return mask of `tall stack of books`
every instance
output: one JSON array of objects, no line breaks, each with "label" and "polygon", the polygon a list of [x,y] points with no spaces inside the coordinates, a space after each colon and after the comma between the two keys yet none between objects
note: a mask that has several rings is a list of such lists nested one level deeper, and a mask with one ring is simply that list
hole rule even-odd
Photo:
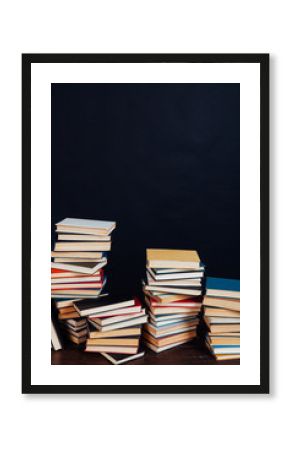
[{"label": "tall stack of books", "polygon": [[120,364],[143,356],[144,352],[140,348],[140,341],[142,324],[147,321],[147,316],[143,307],[139,299],[135,298],[127,300],[118,300],[114,299],[109,296],[96,299],[89,299],[74,302],[74,307],[79,316],[87,318],[89,327],[89,337],[86,342],[86,352],[96,353],[100,353],[107,359],[114,364]]},{"label": "tall stack of books", "polygon": [[73,306],[76,301],[81,302],[87,299],[96,299],[104,295],[102,292],[106,282],[103,269],[107,263],[107,254],[111,248],[111,234],[116,226],[116,222],[82,219],[77,219],[67,218],[56,224],[56,232],[58,237],[51,255],[53,260],[51,264],[51,297],[54,299],[55,305],[58,310],[58,319],[62,321],[63,328],[68,338],[75,343],[79,344],[85,342],[87,335],[87,327],[86,320],[81,319],[79,313]]},{"label": "tall stack of books", "polygon": [[203,292],[202,283],[204,275],[204,267],[196,250],[147,249],[147,283],[144,283],[144,287],[145,301],[148,308],[149,318],[149,323],[145,325],[145,330],[144,337],[146,345],[153,351],[158,353],[171,348],[178,346],[191,340],[197,336],[197,327],[199,323]]},{"label": "tall stack of books", "polygon": [[208,331],[206,337],[206,345],[210,351],[217,360],[228,360],[240,358],[240,281],[231,279],[215,278],[207,277],[206,284],[206,294],[203,301],[204,309],[204,318]]}]

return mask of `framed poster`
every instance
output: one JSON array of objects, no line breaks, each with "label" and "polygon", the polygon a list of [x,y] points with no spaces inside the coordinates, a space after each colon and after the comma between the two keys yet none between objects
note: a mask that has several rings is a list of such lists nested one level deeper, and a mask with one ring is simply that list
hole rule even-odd
[{"label": "framed poster", "polygon": [[23,181],[23,393],[269,393],[269,54],[24,54],[22,66]]}]

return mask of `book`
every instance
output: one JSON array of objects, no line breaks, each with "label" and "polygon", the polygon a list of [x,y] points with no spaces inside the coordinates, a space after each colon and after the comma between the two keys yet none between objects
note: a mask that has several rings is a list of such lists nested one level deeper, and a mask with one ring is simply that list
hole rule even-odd
[{"label": "book", "polygon": [[58,294],[60,294],[76,296],[82,296],[91,297],[89,296],[97,297],[100,295],[101,291],[101,289],[69,289],[65,288],[67,289],[54,289],[53,288],[52,293],[60,295]]},{"label": "book", "polygon": [[132,306],[122,308],[118,308],[98,313],[90,314],[89,319],[99,324],[110,323],[122,321],[132,318],[141,316],[145,314],[145,309],[141,307],[141,303],[140,305]]},{"label": "book", "polygon": [[68,334],[67,336],[69,340],[73,342],[73,343],[78,345],[82,344],[86,342],[86,336],[81,337],[77,337],[71,334]]},{"label": "book", "polygon": [[104,258],[99,262],[79,262],[61,263],[51,262],[51,267],[55,269],[61,269],[69,271],[87,274],[92,274],[97,272],[98,271],[107,264],[107,260],[108,259]]},{"label": "book", "polygon": [[78,311],[73,311],[75,312],[67,312],[59,313],[58,315],[58,319],[61,320],[65,320],[69,319],[76,318],[80,317],[78,313],[76,312]]},{"label": "book", "polygon": [[222,297],[238,299],[240,298],[240,280],[230,279],[207,277],[206,284],[206,296]]},{"label": "book", "polygon": [[58,240],[61,241],[92,241],[97,242],[102,241],[110,241],[112,236],[108,235],[109,236],[103,235],[86,235],[65,233],[63,234],[58,234]]},{"label": "book", "polygon": [[74,257],[54,257],[53,260],[54,263],[64,263],[68,264],[73,263],[89,263],[94,262],[96,265],[96,263],[100,263],[104,261],[104,258],[92,258]]},{"label": "book", "polygon": [[234,346],[236,345],[230,346],[212,346],[211,344],[211,349],[214,354],[219,354],[217,355],[224,354],[230,355],[228,354],[234,354],[239,355],[240,353],[240,346]]},{"label": "book", "polygon": [[[64,293],[59,294],[51,293],[51,298],[55,300],[54,301],[68,300],[70,299],[74,301],[76,300],[80,300],[90,298],[94,298],[96,299],[104,295],[102,292],[98,295],[93,296],[93,295],[86,296],[84,295],[79,296],[75,295],[67,294],[67,291],[63,291]],[[50,291],[53,292],[55,291]],[[108,295],[107,293],[106,295]]]},{"label": "book", "polygon": [[129,317],[138,316],[144,314],[144,310],[141,309],[141,306],[133,306],[131,307],[121,308],[100,313],[96,313],[89,317],[97,323],[103,323],[107,321],[110,323],[116,321],[118,321],[125,320],[127,316]]},{"label": "book", "polygon": [[169,331],[159,330],[156,332],[155,332],[151,329],[147,329],[146,326],[149,324],[145,324],[145,328],[148,332],[151,335],[155,338],[159,338],[172,336],[176,334],[180,334],[182,332],[192,331],[196,330],[197,326],[198,325],[194,325],[189,327],[185,327],[181,329],[171,330]]},{"label": "book", "polygon": [[219,355],[221,354],[217,355],[218,354],[214,355],[216,360],[220,361],[229,360],[236,360],[240,359],[240,354],[233,354]]},{"label": "book", "polygon": [[215,336],[207,336],[207,339],[210,344],[213,345],[221,344],[226,345],[239,345],[240,343],[240,336],[236,337],[232,336],[217,335]]},{"label": "book", "polygon": [[204,306],[210,306],[218,308],[222,308],[227,310],[240,311],[240,300],[238,299],[221,298],[215,297],[211,297],[205,296],[203,302]]},{"label": "book", "polygon": [[[188,321],[190,321],[197,320],[196,325],[198,325],[199,321],[199,317],[195,316],[193,317],[189,317],[182,321],[181,320],[165,321],[156,322],[153,320],[149,320],[151,321],[147,323],[149,323],[157,329],[161,331],[163,330],[165,326],[171,326],[179,324],[182,324]],[[181,331],[181,328],[180,329]]]},{"label": "book", "polygon": [[214,317],[206,316],[206,321],[210,324],[229,324],[240,323],[240,317]]},{"label": "book", "polygon": [[190,307],[192,308],[180,307],[175,306],[173,307],[159,307],[161,308],[155,307],[150,307],[150,311],[156,316],[157,315],[161,316],[162,315],[178,314],[191,315],[198,315],[201,309],[201,307]]},{"label": "book", "polygon": [[156,353],[158,353],[175,348],[176,347],[188,342],[192,340],[192,338],[190,338],[182,341],[160,347],[155,345],[151,343],[147,340],[144,341],[146,346],[150,349]]},{"label": "book", "polygon": [[187,328],[189,327],[198,325],[199,321],[198,317],[195,319],[186,320],[182,322],[174,322],[170,324],[164,324],[154,325],[153,323],[149,322],[144,325],[144,329],[146,329],[152,334],[164,333],[168,333],[171,331],[182,330],[183,328]]},{"label": "book", "polygon": [[220,335],[215,333],[208,332],[207,335],[208,336],[211,338],[220,337],[236,337],[240,338],[240,333],[238,332],[224,332],[221,334]]},{"label": "book", "polygon": [[208,324],[209,331],[213,334],[220,334],[226,332],[240,332],[240,324],[219,324],[211,325],[213,324]]},{"label": "book", "polygon": [[73,302],[79,300],[83,300],[79,298],[71,298],[73,299],[64,298],[62,299],[54,299],[54,303],[57,309],[62,309],[68,307],[73,307]]},{"label": "book", "polygon": [[88,327],[86,323],[83,325],[79,326],[74,326],[68,323],[68,321],[63,321],[62,323],[62,327],[66,329],[72,330],[76,332],[77,332],[81,331],[85,329],[88,330]]},{"label": "book", "polygon": [[60,308],[59,313],[62,313],[75,312],[75,310],[73,306],[69,307]]},{"label": "book", "polygon": [[103,252],[95,251],[74,251],[70,250],[64,251],[59,250],[57,251],[53,250],[55,251],[51,251],[51,257],[54,258],[58,258],[73,259],[77,259],[77,263],[80,259],[88,259],[89,261],[94,260],[98,260],[96,261],[101,262],[103,259]]},{"label": "book", "polygon": [[66,218],[56,224],[56,231],[63,231],[75,233],[80,234],[87,234],[106,235],[110,234],[114,230],[116,226],[116,222],[99,220],[84,219]]},{"label": "book", "polygon": [[[54,298],[54,302],[57,309],[59,309],[67,307],[73,307],[74,302],[78,301],[82,301],[86,299],[88,297],[81,297],[83,298],[77,297],[73,297],[72,295],[72,298],[62,297],[64,298]],[[95,297],[95,298],[99,298],[104,296],[108,296],[108,293],[101,293],[100,295]]]},{"label": "book", "polygon": [[[56,279],[56,282],[58,282],[57,279],[68,278],[86,278],[89,276],[86,274],[81,274],[74,272],[68,271],[61,269],[51,268],[51,279],[54,280]],[[103,275],[103,271],[101,268],[99,271],[90,276],[97,277],[102,277]]]},{"label": "book", "polygon": [[[56,242],[54,248],[54,254],[58,252],[62,253],[73,252],[94,252],[92,253],[97,254],[100,252],[106,251],[110,251],[111,247],[111,242],[107,242],[103,241],[105,242]],[[101,257],[102,253],[98,256]],[[83,255],[81,256],[85,256],[87,255]]]},{"label": "book", "polygon": [[95,345],[89,345],[91,346],[86,346],[85,351],[87,352],[100,353],[105,352],[110,353],[131,354],[136,354],[138,351],[138,347],[128,346],[115,346]]},{"label": "book", "polygon": [[89,346],[101,345],[108,346],[134,346],[134,347],[139,345],[139,338],[129,337],[120,337],[118,338],[88,338],[86,343],[88,347]]},{"label": "book", "polygon": [[150,318],[153,323],[164,322],[172,322],[188,320],[190,318],[196,318],[197,316],[198,315],[194,313],[188,314],[180,313],[176,314],[162,315],[154,315],[149,309],[148,313]]},{"label": "book", "polygon": [[187,268],[198,269],[200,266],[200,259],[197,251],[193,250],[185,250],[163,249],[151,249],[147,249],[147,264],[149,268],[172,268],[189,269]]},{"label": "book", "polygon": [[150,296],[150,298],[155,300],[159,303],[168,303],[180,301],[185,300],[185,301],[190,299],[192,301],[199,302],[203,301],[201,296],[197,297],[190,296],[187,294],[170,294],[164,293],[148,290],[144,290],[145,295]]},{"label": "book", "polygon": [[147,265],[146,268],[157,274],[172,274],[185,273],[189,272],[189,273],[198,271],[202,271],[204,274],[205,268],[205,266],[201,263],[199,268],[197,269],[191,269],[193,268],[187,269],[169,268],[149,268]]},{"label": "book", "polygon": [[177,287],[200,287],[201,285],[201,278],[191,279],[181,279],[175,280],[177,279],[165,280],[154,280],[148,273],[147,277],[147,281],[149,286],[155,287],[155,289],[158,289],[158,286],[165,286],[172,287],[170,286]]},{"label": "book", "polygon": [[[190,288],[192,289],[184,288],[158,286],[158,290],[156,289],[156,285],[155,288],[157,292],[166,293],[179,294],[183,294],[189,296],[199,296],[202,294],[202,290],[197,288]],[[144,287],[146,291],[151,289],[153,288],[149,285],[145,285]]]},{"label": "book", "polygon": [[102,352],[101,355],[104,357],[113,364],[116,365],[124,364],[125,363],[135,360],[144,356],[146,352],[142,351],[134,355],[129,356],[125,356],[121,354],[110,354]]},{"label": "book", "polygon": [[57,351],[62,349],[62,345],[60,336],[53,322],[53,320],[51,320],[51,342],[53,349],[53,350]]},{"label": "book", "polygon": [[[105,326],[109,324],[122,322],[136,318],[140,317],[145,316],[145,312],[143,308],[142,310],[139,311],[139,312],[121,315],[115,314],[117,315],[111,316],[111,315],[107,313],[108,314],[104,317],[95,317],[94,315],[89,317],[89,321],[93,326],[97,325],[101,327]],[[109,313],[111,312],[110,310]]]},{"label": "book", "polygon": [[95,282],[91,282],[93,281],[85,283],[86,282],[78,283],[60,283],[56,284],[56,283],[51,285],[51,290],[62,290],[81,289],[101,289],[103,285],[103,281]]},{"label": "book", "polygon": [[147,315],[143,315],[141,316],[122,321],[121,322],[113,323],[103,326],[99,326],[99,325],[95,323],[94,325],[97,330],[103,332],[125,328],[133,327],[139,325],[141,325],[147,322]]},{"label": "book", "polygon": [[87,337],[88,332],[87,328],[83,328],[81,329],[75,330],[69,327],[66,327],[65,329],[66,333],[73,336],[78,338]]},{"label": "book", "polygon": [[108,338],[112,337],[133,336],[141,336],[141,328],[139,327],[130,327],[132,328],[127,328],[108,331],[104,331],[90,330],[89,333],[89,337],[92,338]]},{"label": "book", "polygon": [[95,282],[99,282],[104,278],[98,272],[97,275],[94,274],[90,276],[86,276],[83,274],[79,277],[78,274],[73,274],[76,276],[70,276],[61,278],[59,277],[51,279],[51,284],[55,285],[61,283],[65,283],[69,284],[76,283]]},{"label": "book", "polygon": [[157,281],[170,280],[192,279],[198,279],[203,278],[204,274],[204,270],[192,271],[187,271],[181,272],[183,271],[172,272],[172,271],[168,273],[167,272],[163,273],[162,272],[160,273],[155,269],[148,267],[147,266],[147,270],[150,275],[153,279]]},{"label": "book", "polygon": [[121,308],[100,313],[93,314],[90,318],[95,320],[96,322],[105,320],[109,319],[114,321],[115,320],[123,320],[123,317],[130,316],[134,316],[145,313],[143,312],[145,311],[141,309],[141,305],[139,306],[135,306],[123,308],[124,309]]},{"label": "book", "polygon": [[204,308],[204,312],[206,316],[215,317],[240,317],[240,311],[230,310],[222,308],[206,307]]},{"label": "book", "polygon": [[79,318],[77,319],[73,319],[67,320],[67,324],[69,324],[75,327],[79,327],[83,325],[86,325],[86,319],[83,319]]},{"label": "book", "polygon": [[109,296],[105,297],[94,299],[89,299],[78,301],[74,303],[74,307],[78,313],[82,316],[87,316],[106,311],[114,310],[119,308],[123,308],[127,306],[132,306],[136,303],[134,299],[124,300],[114,300]]},{"label": "book", "polygon": [[179,301],[164,303],[166,302],[160,302],[155,299],[155,297],[146,296],[145,298],[147,298],[151,306],[160,307],[160,308],[165,307],[176,307],[174,306],[180,307],[184,306],[185,307],[197,307],[201,308],[202,304],[201,299],[196,299],[196,297],[187,297],[186,299],[182,300],[177,300]]}]

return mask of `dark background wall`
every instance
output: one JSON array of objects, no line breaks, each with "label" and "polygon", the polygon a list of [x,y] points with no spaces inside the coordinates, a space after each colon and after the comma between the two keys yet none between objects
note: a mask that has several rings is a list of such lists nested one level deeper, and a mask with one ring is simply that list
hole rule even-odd
[{"label": "dark background wall", "polygon": [[121,295],[130,295],[138,292],[145,267],[145,249],[149,247],[197,249],[211,276],[239,278],[240,262],[240,84],[52,84],[52,242],[54,238],[54,223],[66,217],[87,218],[117,221],[117,229],[113,232],[112,247],[107,270],[109,291]]}]

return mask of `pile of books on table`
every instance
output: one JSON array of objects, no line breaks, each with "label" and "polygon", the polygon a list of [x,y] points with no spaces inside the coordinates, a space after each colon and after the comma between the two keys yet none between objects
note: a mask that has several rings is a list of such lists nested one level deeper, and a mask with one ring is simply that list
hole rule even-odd
[{"label": "pile of books on table", "polygon": [[62,326],[68,338],[73,342],[77,344],[85,342],[88,331],[86,320],[80,318],[80,315],[73,305],[76,301],[81,302],[87,299],[96,299],[102,296],[102,291],[106,283],[103,269],[107,263],[107,255],[111,248],[111,234],[116,226],[116,222],[82,219],[75,219],[67,218],[56,224],[56,232],[58,237],[51,255],[53,260],[51,264],[51,294],[58,312],[58,319],[62,322]]},{"label": "pile of books on table", "polygon": [[146,345],[152,350],[157,353],[178,346],[191,340],[196,337],[202,303],[204,268],[196,251],[190,250],[147,249],[147,283],[144,283],[144,287],[145,301],[148,309],[149,317],[149,323],[145,325],[145,331],[144,336]]},{"label": "pile of books on table", "polygon": [[109,296],[96,299],[88,299],[84,301],[76,301],[73,305],[81,317],[87,317],[89,328],[89,337],[86,342],[85,352],[100,353],[107,359],[114,364],[121,364],[143,356],[144,352],[140,348],[140,341],[142,330],[142,326],[147,320],[147,316],[143,307],[139,299],[137,298],[126,300],[118,300],[114,299]]},{"label": "pile of books on table", "polygon": [[240,281],[231,279],[215,278],[207,277],[206,284],[206,294],[203,301],[204,307],[204,318],[208,331],[206,337],[206,345],[210,351],[217,360],[228,360],[240,358]]}]

